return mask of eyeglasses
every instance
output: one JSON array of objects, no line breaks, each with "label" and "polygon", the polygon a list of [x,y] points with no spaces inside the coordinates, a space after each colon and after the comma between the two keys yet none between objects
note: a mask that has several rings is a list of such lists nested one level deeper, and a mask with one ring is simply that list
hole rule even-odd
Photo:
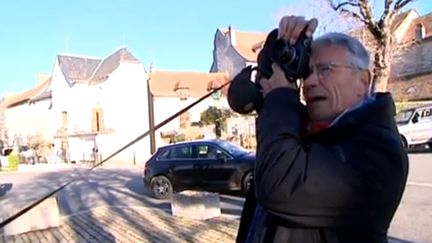
[{"label": "eyeglasses", "polygon": [[309,75],[311,75],[314,73],[316,73],[318,77],[319,78],[323,79],[327,77],[331,74],[334,69],[338,68],[342,68],[354,70],[364,70],[360,68],[352,65],[348,65],[329,63],[317,63],[311,68],[310,69]]}]

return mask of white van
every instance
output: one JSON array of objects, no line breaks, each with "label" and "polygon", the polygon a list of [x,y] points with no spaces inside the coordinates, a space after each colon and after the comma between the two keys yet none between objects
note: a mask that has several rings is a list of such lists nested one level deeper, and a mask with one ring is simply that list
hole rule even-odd
[{"label": "white van", "polygon": [[428,147],[432,149],[432,104],[417,107],[403,110],[397,113],[395,118],[398,126],[398,129],[405,147],[408,148],[417,145],[428,145]]}]

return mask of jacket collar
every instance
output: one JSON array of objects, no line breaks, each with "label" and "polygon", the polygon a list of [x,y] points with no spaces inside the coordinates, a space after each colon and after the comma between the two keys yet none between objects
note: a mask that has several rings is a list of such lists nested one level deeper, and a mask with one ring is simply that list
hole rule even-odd
[{"label": "jacket collar", "polygon": [[369,96],[358,104],[346,110],[333,120],[327,121],[313,122],[308,124],[308,129],[311,134],[319,133],[329,128],[338,127],[342,127],[351,125],[359,123],[374,123],[378,125],[387,127],[391,126],[394,122],[395,111],[395,107],[393,99],[390,93],[386,92],[381,92],[379,93],[375,93]]}]

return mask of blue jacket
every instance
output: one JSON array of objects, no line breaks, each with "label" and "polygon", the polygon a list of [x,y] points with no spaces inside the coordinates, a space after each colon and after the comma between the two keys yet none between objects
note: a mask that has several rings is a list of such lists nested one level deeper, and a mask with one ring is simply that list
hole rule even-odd
[{"label": "blue jacket", "polygon": [[321,132],[307,137],[302,136],[304,107],[299,101],[298,93],[288,88],[279,88],[268,94],[257,118],[257,160],[255,170],[255,180],[251,192],[247,195],[238,233],[237,242],[300,242],[304,243],[315,242],[347,242],[351,243],[360,242],[380,243],[387,242],[387,231],[404,191],[408,172],[408,156],[402,145],[394,118],[395,110],[393,99],[389,93],[377,93],[360,106],[346,112],[328,128]]}]

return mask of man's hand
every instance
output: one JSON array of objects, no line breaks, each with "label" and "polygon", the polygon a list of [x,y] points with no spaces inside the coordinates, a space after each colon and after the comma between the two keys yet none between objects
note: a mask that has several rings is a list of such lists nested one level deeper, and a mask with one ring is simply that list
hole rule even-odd
[{"label": "man's hand", "polygon": [[290,42],[290,44],[295,44],[297,40],[304,29],[307,37],[311,37],[313,33],[314,33],[318,25],[318,21],[315,17],[310,20],[305,20],[305,18],[301,16],[285,16],[279,21],[278,37]]},{"label": "man's hand", "polygon": [[[290,42],[290,44],[295,44],[300,36],[300,34],[305,30],[306,37],[311,37],[315,31],[318,24],[318,20],[314,18],[310,20],[305,20],[305,18],[300,16],[285,16],[279,21],[278,37]],[[286,87],[296,89],[298,89],[297,83],[288,81],[285,76],[278,64],[272,64],[273,74],[269,80],[263,79],[260,83],[262,87],[262,92],[265,97],[270,91],[271,91],[277,88]]]},{"label": "man's hand", "polygon": [[273,90],[279,88],[286,87],[298,90],[297,82],[289,82],[286,78],[284,73],[278,64],[274,63],[272,65],[273,75],[268,79],[263,78],[260,82],[260,84],[262,88],[262,92],[264,96],[264,97]]}]

